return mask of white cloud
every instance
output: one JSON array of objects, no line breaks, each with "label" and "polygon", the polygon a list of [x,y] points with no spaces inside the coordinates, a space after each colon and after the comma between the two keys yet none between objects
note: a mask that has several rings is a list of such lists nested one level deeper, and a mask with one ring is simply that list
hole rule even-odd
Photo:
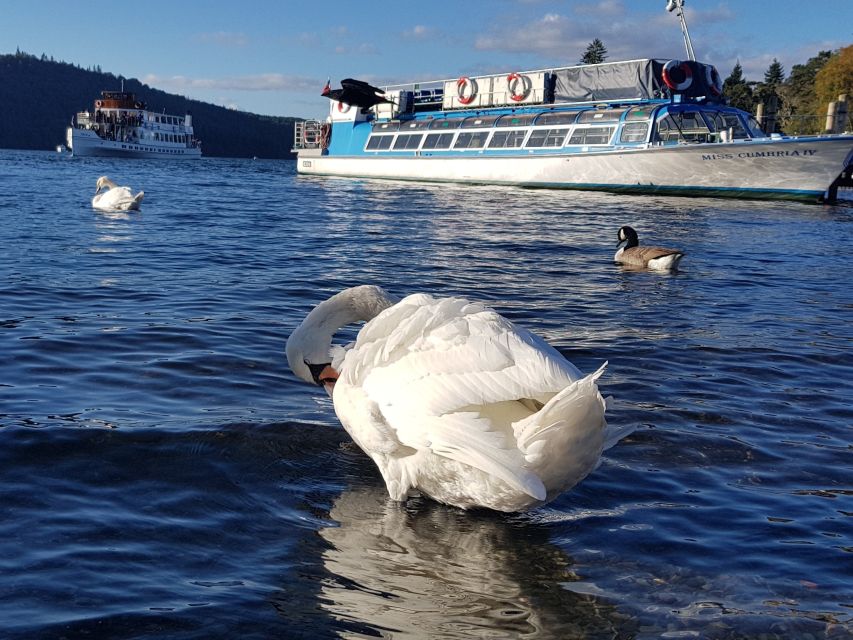
[{"label": "white cloud", "polygon": [[409,40],[424,40],[432,37],[435,33],[435,29],[422,25],[416,25],[410,29],[406,30],[402,33],[402,38]]}]

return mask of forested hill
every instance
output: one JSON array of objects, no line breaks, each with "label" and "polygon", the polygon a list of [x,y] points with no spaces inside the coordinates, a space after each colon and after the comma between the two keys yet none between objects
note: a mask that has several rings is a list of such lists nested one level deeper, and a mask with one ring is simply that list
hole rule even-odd
[{"label": "forested hill", "polygon": [[[0,102],[3,112],[0,122],[0,148],[48,150],[65,141],[65,131],[76,111],[93,110],[93,103],[103,90],[121,90],[121,78],[110,73],[86,70],[64,62],[57,62],[20,53],[0,56]],[[145,102],[150,110],[176,115],[192,112],[195,136],[202,141],[202,151],[205,156],[278,158],[291,158],[294,118],[265,116],[232,110],[154,89],[134,79],[124,79],[124,90],[136,93],[137,98]]]}]

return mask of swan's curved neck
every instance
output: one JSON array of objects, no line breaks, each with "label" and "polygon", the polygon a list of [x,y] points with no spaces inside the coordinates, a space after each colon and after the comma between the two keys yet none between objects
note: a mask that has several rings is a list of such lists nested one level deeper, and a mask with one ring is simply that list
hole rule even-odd
[{"label": "swan's curved neck", "polygon": [[380,287],[365,285],[344,290],[316,306],[293,332],[287,342],[286,352],[289,364],[294,373],[305,379],[304,370],[307,371],[307,364],[317,365],[331,362],[329,353],[334,334],[341,328],[355,322],[371,320],[384,310],[394,304],[394,300]]}]

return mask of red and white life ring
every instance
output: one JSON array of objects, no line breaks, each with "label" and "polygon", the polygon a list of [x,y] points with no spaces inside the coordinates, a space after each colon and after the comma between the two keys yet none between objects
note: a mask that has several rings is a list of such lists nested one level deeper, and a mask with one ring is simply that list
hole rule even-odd
[{"label": "red and white life ring", "polygon": [[350,111],[351,105],[338,101],[338,105],[337,108],[340,113],[345,114]]},{"label": "red and white life ring", "polygon": [[682,62],[678,60],[671,60],[665,64],[662,73],[662,78],[667,87],[675,91],[683,91],[691,86],[693,79],[693,73],[690,67],[686,62]]},{"label": "red and white life ring", "polygon": [[95,106],[96,108],[100,108],[102,105],[102,101],[100,100],[96,100],[95,102]]},{"label": "red and white life ring", "polygon": [[722,95],[723,84],[717,69],[711,65],[707,65],[705,68],[707,84],[710,89],[712,94],[716,96]]},{"label": "red and white life ring", "polygon": [[528,77],[515,72],[512,72],[507,77],[507,87],[510,95],[510,99],[514,102],[522,102],[527,98],[531,91],[532,85]]},{"label": "red and white life ring", "polygon": [[[462,76],[457,81],[457,94],[458,102],[463,105],[467,105],[474,101],[477,94],[478,88],[476,80]],[[470,87],[470,93],[466,92]]]}]

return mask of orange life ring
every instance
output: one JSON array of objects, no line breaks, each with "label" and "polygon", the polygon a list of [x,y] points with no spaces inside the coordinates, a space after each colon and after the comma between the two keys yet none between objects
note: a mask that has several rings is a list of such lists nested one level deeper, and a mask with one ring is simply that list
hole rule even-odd
[{"label": "orange life ring", "polygon": [[662,78],[667,87],[675,91],[683,91],[691,86],[693,79],[693,73],[690,67],[686,62],[682,62],[678,60],[670,60],[664,67],[662,73]]},{"label": "orange life ring", "polygon": [[100,100],[96,100],[95,102],[95,106],[96,108],[100,108],[102,105],[102,101]]},{"label": "orange life ring", "polygon": [[[476,81],[477,80],[462,76],[457,81],[457,97],[460,104],[467,105],[473,101],[477,94],[478,87]],[[470,95],[466,95],[466,88],[470,87]]]},{"label": "orange life ring", "polygon": [[706,75],[706,81],[712,93],[716,96],[722,95],[723,84],[717,69],[712,65],[708,65],[705,67]]},{"label": "orange life ring", "polygon": [[[524,100],[529,96],[532,85],[530,82],[528,77],[515,72],[512,72],[507,77],[507,87],[510,94],[510,99],[514,102],[520,102]],[[517,93],[513,87],[514,82],[517,86],[520,84],[521,91]]]},{"label": "orange life ring", "polygon": [[338,101],[338,111],[343,114],[347,113],[350,109],[351,107],[352,106],[347,103],[345,103]]}]

